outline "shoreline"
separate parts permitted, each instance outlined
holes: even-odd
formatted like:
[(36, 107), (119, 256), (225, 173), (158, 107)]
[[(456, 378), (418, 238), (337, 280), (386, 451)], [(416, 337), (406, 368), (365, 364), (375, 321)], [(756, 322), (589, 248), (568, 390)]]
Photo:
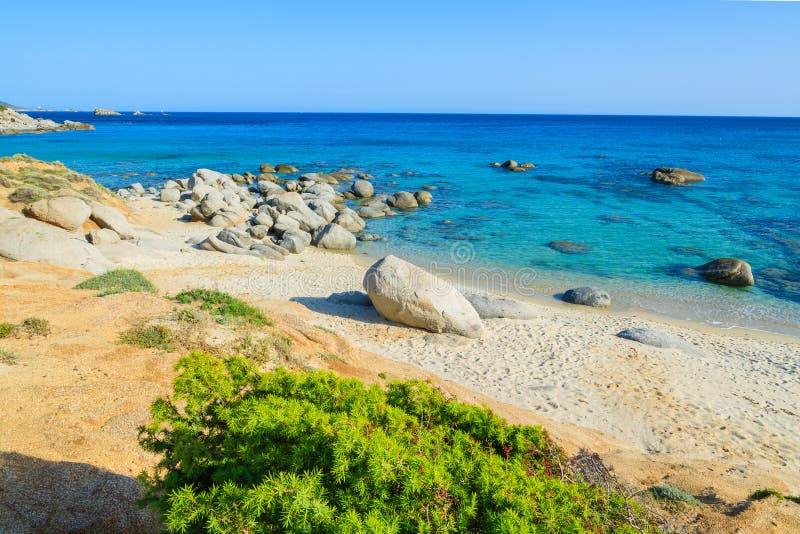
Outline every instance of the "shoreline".
[[(800, 397), (800, 386), (790, 379), (800, 364), (800, 338), (745, 330), (722, 330), (706, 326), (669, 321), (639, 313), (609, 312), (581, 306), (527, 300), (537, 312), (533, 320), (485, 319), (486, 336), (475, 340), (444, 334), (434, 334), (383, 320), (372, 308), (338, 300), (334, 294), (361, 289), (362, 277), (372, 258), (362, 253), (339, 253), (310, 248), (281, 262), (267, 262), (254, 258), (187, 249), (184, 242), (215, 232), (205, 225), (177, 221), (179, 212), (152, 199), (132, 200), (134, 221), (146, 222), (174, 244), (172, 253), (131, 255), (133, 244), (100, 246), (106, 256), (126, 267), (142, 270), (157, 283), (167, 280), (176, 291), (200, 284), (274, 306), (274, 301), (296, 302), (307, 309), (315, 326), (336, 333), (354, 346), (393, 361), (409, 364), (498, 401), (532, 411), (548, 419), (606, 433), (644, 452), (777, 470), (800, 471), (800, 450), (795, 439), (800, 420), (791, 399)], [(615, 333), (630, 327), (655, 327), (677, 335), (693, 346), (691, 350), (657, 348), (618, 338)], [(130, 249), (116, 258), (112, 249)]]

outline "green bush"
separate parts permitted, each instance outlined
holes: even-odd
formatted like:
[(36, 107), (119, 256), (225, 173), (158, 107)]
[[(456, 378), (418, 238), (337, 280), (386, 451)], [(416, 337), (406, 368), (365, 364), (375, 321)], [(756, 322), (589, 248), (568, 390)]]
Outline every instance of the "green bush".
[(165, 351), (172, 351), (176, 349), (175, 336), (171, 329), (164, 325), (155, 324), (157, 325), (143, 325), (134, 327), (120, 334), (119, 343), (133, 345), (142, 348), (154, 348)]
[(46, 337), (51, 333), (50, 322), (45, 319), (34, 317), (24, 319), (20, 326), (21, 330), (25, 332), (29, 337), (40, 336)]
[(14, 324), (8, 323), (0, 323), (0, 339), (5, 338), (11, 335), (15, 331), (16, 327)]
[(125, 269), (119, 269), (85, 280), (74, 287), (74, 289), (87, 289), (100, 291), (99, 296), (105, 296), (115, 294), (130, 292), (138, 292), (155, 293), (156, 289), (151, 282), (144, 277), (141, 273), (135, 270)]
[(175, 296), (174, 300), (182, 304), (200, 303), (200, 309), (207, 311), (213, 315), (219, 323), (239, 322), (257, 326), (268, 325), (272, 324), (261, 310), (225, 293), (216, 290), (198, 289), (193, 289), (182, 292)]
[(405, 533), (432, 532), (634, 532), (629, 520), (637, 520), (638, 531), (653, 531), (637, 505), (618, 494), (560, 479), (554, 461), (563, 459), (540, 427), (511, 425), (487, 410), (450, 401), (435, 389), (419, 381), (391, 382), (386, 390), (324, 372), (289, 372), (282, 369), (262, 374), (244, 358), (220, 359), (194, 352), (179, 362), (174, 397), (157, 399), (151, 407), (152, 423), (139, 429), (142, 448), (161, 457), (154, 472), (139, 476), (149, 489), (143, 501), (158, 509), (169, 532), (257, 533), (280, 532), (346, 533), (351, 532)]
[(18, 355), (12, 351), (4, 349), (0, 349), (0, 364), (5, 365), (15, 365), (18, 359)]
[(654, 485), (647, 489), (656, 499), (665, 501), (676, 502), (684, 502), (693, 505), (700, 505), (701, 503), (692, 495), (680, 489), (670, 485)]
[(47, 192), (39, 187), (27, 185), (15, 189), (8, 197), (9, 201), (16, 203), (30, 204), (47, 196)]
[(788, 500), (800, 504), (800, 496), (796, 496), (784, 495), (776, 490), (767, 488), (767, 489), (758, 490), (748, 497), (752, 500), (762, 500), (772, 496), (782, 500)]

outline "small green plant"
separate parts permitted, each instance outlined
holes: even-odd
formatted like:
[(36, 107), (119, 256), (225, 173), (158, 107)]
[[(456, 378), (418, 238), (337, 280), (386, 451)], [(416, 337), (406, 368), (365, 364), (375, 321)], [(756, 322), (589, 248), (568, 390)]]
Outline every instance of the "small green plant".
[(273, 333), (259, 339), (248, 336), (241, 341), (236, 348), (236, 353), (260, 364), (268, 364), (266, 363), (281, 364), (294, 363), (291, 352), (291, 338), (283, 334), (277, 333)]
[(696, 506), (701, 504), (694, 496), (680, 489), (670, 485), (654, 485), (647, 489), (655, 499), (672, 502), (682, 502)]
[(337, 332), (329, 328), (319, 325), (314, 325), (316, 328), (329, 334), (336, 336), (338, 336)]
[(512, 425), (485, 409), (450, 401), (434, 388), (420, 381), (392, 382), (384, 389), (321, 371), (260, 373), (245, 357), (219, 358), (194, 352), (180, 360), (172, 398), (158, 398), (151, 406), (152, 421), (139, 432), (140, 446), (161, 458), (155, 470), (139, 477), (148, 490), (143, 501), (156, 508), (169, 532), (259, 533), (276, 532), (332, 533), (577, 532), (656, 532), (639, 505), (620, 494), (563, 479), (558, 465), (568, 464), (540, 427)]
[(19, 328), (26, 333), (30, 337), (39, 336), (46, 337), (51, 333), (50, 322), (45, 319), (34, 317), (24, 319)]
[(271, 321), (257, 308), (241, 300), (219, 291), (203, 289), (192, 289), (180, 293), (172, 298), (180, 304), (200, 303), (200, 309), (210, 312), (219, 323), (242, 323), (257, 326), (272, 325)]
[(788, 500), (800, 504), (800, 496), (793, 496), (785, 495), (778, 491), (773, 489), (766, 488), (758, 490), (751, 495), (750, 495), (749, 499), (754, 500), (762, 500), (767, 498), (773, 496), (781, 500)]
[(330, 361), (345, 362), (338, 355), (330, 353), (319, 352), (315, 354), (319, 357), (319, 358)]
[(152, 325), (142, 325), (134, 327), (120, 334), (119, 343), (133, 345), (142, 348), (154, 348), (168, 352), (176, 349), (174, 334), (170, 328), (164, 325), (156, 324)]
[(130, 292), (136, 292), (155, 293), (156, 289), (151, 282), (144, 277), (139, 271), (127, 269), (119, 269), (85, 280), (74, 287), (74, 289), (80, 289), (95, 290), (100, 292), (98, 296), (105, 296), (115, 294)]
[(17, 354), (11, 351), (4, 349), (0, 349), (0, 364), (5, 365), (15, 365), (19, 358)]
[(379, 374), (378, 372), (378, 377), (386, 381), (387, 377), (386, 373), (382, 372), (380, 372)]
[(16, 328), (16, 326), (10, 323), (4, 323), (0, 323), (0, 339), (5, 338), (13, 334)]

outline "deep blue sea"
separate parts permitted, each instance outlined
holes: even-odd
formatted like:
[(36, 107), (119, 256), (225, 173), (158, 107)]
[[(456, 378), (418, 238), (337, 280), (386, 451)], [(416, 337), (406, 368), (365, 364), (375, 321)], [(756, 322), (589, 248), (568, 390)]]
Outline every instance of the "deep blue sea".
[[(307, 172), (356, 167), (375, 176), (376, 192), (414, 191), (425, 185), (436, 186), (432, 205), (385, 220), (368, 221), (368, 230), (389, 237), (385, 243), (358, 243), (363, 252), (379, 254), (389, 251), (423, 262), (432, 261), (489, 277), (504, 277), (510, 289), (547, 298), (573, 286), (592, 284), (608, 289), (618, 309), (646, 311), (723, 326), (743, 326), (796, 334), (800, 331), (800, 118), (761, 118), (363, 114), (183, 113), (142, 117), (95, 117), (88, 113), (30, 113), (58, 120), (70, 119), (93, 123), (97, 130), (0, 137), (0, 155), (23, 153), (45, 160), (59, 160), (112, 188), (138, 181), (153, 185), (168, 178), (187, 177), (200, 166), (226, 172), (257, 171), (260, 163), (291, 163)], [(684, 271), (718, 257), (737, 257), (752, 264), (758, 284), (749, 290), (712, 285)], [(689, 187), (671, 187), (651, 182), (648, 172), (660, 166), (684, 167), (706, 175), (707, 182)], [(579, 241), (592, 247), (587, 254), (563, 254), (546, 246), (553, 240)], [(536, 168), (520, 174), (489, 167), (489, 162), (511, 159), (536, 163)]]

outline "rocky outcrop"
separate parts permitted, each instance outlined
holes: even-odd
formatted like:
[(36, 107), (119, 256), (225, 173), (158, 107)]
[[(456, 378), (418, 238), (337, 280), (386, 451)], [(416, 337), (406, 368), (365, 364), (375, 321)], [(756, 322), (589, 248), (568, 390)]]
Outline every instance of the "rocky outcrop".
[(426, 190), (421, 190), (414, 193), (414, 197), (417, 202), (419, 206), (427, 205), (431, 203), (433, 198), (431, 193)]
[(94, 111), (94, 115), (97, 116), (119, 116), (122, 114), (118, 112), (113, 110), (101, 108), (95, 108)]
[(74, 196), (60, 196), (38, 200), (33, 203), (24, 210), (25, 215), (34, 218), (43, 222), (55, 225), (70, 231), (78, 230), (89, 218), (91, 214), (91, 208), (82, 200)]
[(473, 338), (481, 337), (483, 333), (483, 325), (478, 314), (469, 302), (452, 285), (420, 268), (397, 257), (390, 255), (380, 260), (370, 267), (364, 276), (363, 286), (378, 313), (389, 320), (439, 333), (446, 332)]
[(40, 133), (71, 130), (93, 130), (94, 126), (69, 120), (59, 123), (48, 119), (34, 118), (26, 114), (18, 112), (10, 108), (0, 108), (0, 134), (35, 133)]
[(753, 286), (755, 282), (751, 267), (747, 262), (732, 258), (720, 258), (695, 268), (699, 275), (705, 279), (715, 283), (732, 286)]
[(565, 292), (562, 298), (565, 302), (573, 304), (604, 308), (611, 306), (611, 299), (607, 292), (591, 287), (577, 287), (569, 290)]
[(705, 181), (704, 175), (680, 168), (658, 168), (651, 172), (651, 179), (656, 182), (663, 183), (669, 185), (686, 185), (695, 182), (701, 182)]
[(275, 172), (279, 174), (293, 174), (299, 172), (297, 168), (289, 164), (279, 164), (275, 166)]
[(59, 227), (33, 219), (24, 217), (17, 212), (0, 207), (0, 257), (14, 261), (30, 261), (86, 270), (95, 274), (101, 274), (112, 268), (112, 263), (81, 235), (77, 235)]

